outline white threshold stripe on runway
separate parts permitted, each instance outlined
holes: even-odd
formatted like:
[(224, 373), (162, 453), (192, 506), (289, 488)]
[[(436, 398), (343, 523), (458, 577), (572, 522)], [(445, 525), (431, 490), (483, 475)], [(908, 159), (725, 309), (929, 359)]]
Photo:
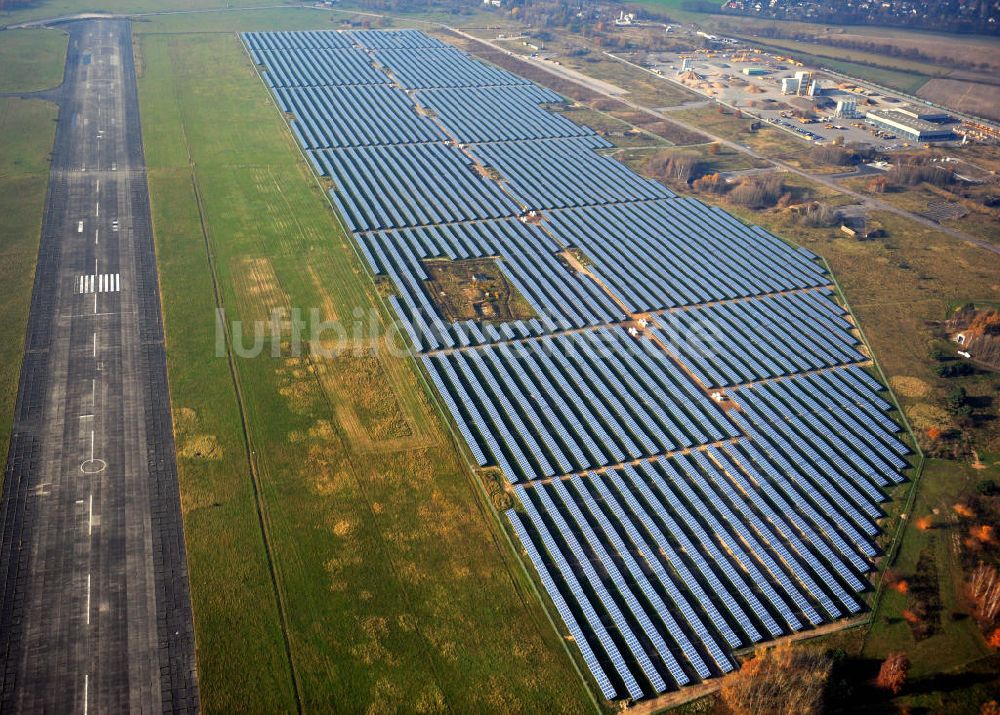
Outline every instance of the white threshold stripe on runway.
[(119, 273), (102, 273), (79, 276), (76, 287), (76, 292), (80, 294), (121, 292), (121, 279)]

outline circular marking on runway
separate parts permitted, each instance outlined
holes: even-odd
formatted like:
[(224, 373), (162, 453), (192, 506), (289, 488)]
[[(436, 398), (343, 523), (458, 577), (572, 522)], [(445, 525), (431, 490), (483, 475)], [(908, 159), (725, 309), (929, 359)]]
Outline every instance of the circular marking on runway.
[(106, 470), (107, 464), (103, 459), (88, 459), (81, 463), (80, 468), (82, 473), (89, 474), (96, 474)]

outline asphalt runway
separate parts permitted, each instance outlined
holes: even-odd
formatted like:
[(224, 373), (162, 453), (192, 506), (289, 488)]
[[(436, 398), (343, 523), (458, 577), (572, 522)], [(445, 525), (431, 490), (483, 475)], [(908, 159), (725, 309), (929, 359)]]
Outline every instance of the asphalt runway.
[(167, 388), (162, 323), (129, 25), (128, 21), (98, 20), (66, 24), (70, 37), (64, 84), (58, 94), (60, 107), (11, 444), (0, 509), (0, 711), (24, 713), (173, 712), (198, 710), (193, 630)]

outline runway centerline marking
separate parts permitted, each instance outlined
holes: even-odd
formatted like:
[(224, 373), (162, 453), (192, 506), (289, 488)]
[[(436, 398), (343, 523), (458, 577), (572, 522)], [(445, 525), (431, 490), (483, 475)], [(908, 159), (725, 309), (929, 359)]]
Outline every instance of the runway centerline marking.
[(89, 626), (90, 622), (90, 609), (91, 599), (91, 574), (88, 572), (87, 577), (86, 604), (86, 622)]

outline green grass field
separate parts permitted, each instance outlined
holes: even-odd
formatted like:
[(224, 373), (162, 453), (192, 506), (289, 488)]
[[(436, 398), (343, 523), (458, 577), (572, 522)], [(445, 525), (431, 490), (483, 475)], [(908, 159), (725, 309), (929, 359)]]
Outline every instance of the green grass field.
[[(892, 701), (897, 708), (928, 712), (979, 713), (981, 704), (995, 695), (1000, 684), (994, 651), (986, 643), (974, 619), (967, 615), (968, 607), (964, 593), (965, 574), (958, 561), (958, 552), (970, 523), (954, 512), (953, 507), (974, 490), (978, 480), (1000, 477), (1000, 470), (995, 463), (984, 471), (951, 461), (928, 460), (899, 555), (891, 567), (897, 578), (915, 585), (920, 578), (929, 579), (940, 600), (940, 611), (932, 618), (930, 635), (918, 637), (904, 616), (912, 606), (910, 597), (896, 589), (887, 588), (861, 648), (860, 657), (868, 662), (883, 660), (890, 651), (905, 651), (911, 660), (910, 682), (902, 694)], [(931, 528), (923, 530), (912, 523), (923, 516), (933, 519)]]
[(747, 130), (756, 121), (748, 117), (737, 117), (734, 110), (726, 109), (721, 114), (718, 106), (678, 110), (670, 113), (670, 117), (693, 128), (698, 128), (724, 139), (742, 144), (768, 157), (785, 158), (807, 152), (812, 145), (807, 141), (779, 128), (765, 124), (752, 133)]
[(66, 34), (60, 30), (46, 29), (28, 29), (26, 30), (12, 30), (0, 32), (0, 66), (4, 67), (0, 75), (0, 92), (27, 92), (45, 89), (58, 85), (62, 81), (68, 38)]
[(224, 9), (230, 7), (248, 7), (277, 4), (267, 0), (96, 0), (35, 0), (26, 6), (11, 10), (0, 11), (0, 25), (11, 25), (39, 19), (59, 17), (73, 14), (90, 12), (123, 13), (123, 14), (218, 9)]
[(244, 31), (280, 31), (336, 29), (349, 14), (316, 9), (312, 7), (290, 7), (231, 8), (210, 12), (151, 16), (138, 19), (133, 26), (136, 33), (212, 33)]
[(751, 39), (755, 46), (782, 54), (789, 54), (809, 67), (821, 67), (914, 95), (931, 77), (945, 75), (949, 71), (924, 63), (910, 62), (895, 58), (854, 51), (836, 49), (813, 44), (782, 40), (763, 40)]
[(963, 495), (973, 492), (978, 480), (1000, 476), (1000, 469), (981, 471), (951, 461), (928, 460), (910, 521), (928, 516), (934, 519), (935, 525), (926, 531), (917, 528), (911, 523), (893, 568), (902, 578), (913, 580), (920, 558), (929, 559), (935, 566), (943, 611), (937, 623), (938, 632), (926, 639), (916, 640), (909, 625), (900, 614), (909, 607), (907, 596), (893, 589), (887, 589), (865, 644), (863, 655), (881, 659), (892, 650), (906, 650), (911, 660), (913, 678), (919, 678), (959, 668), (991, 654), (973, 618), (954, 620), (949, 615), (961, 610), (963, 574), (956, 557), (955, 549), (967, 527), (953, 511), (953, 505), (961, 501)]
[(56, 105), (36, 100), (0, 99), (0, 217), (0, 284), (5, 288), (0, 294), (0, 330), (4, 339), (0, 342), (0, 459), (5, 465), (8, 450), (36, 261), (48, 178), (49, 158), (55, 131)]
[[(235, 35), (148, 35), (140, 39), (144, 70), (140, 91), (165, 313), (168, 361), (195, 614), (202, 697), (206, 712), (229, 711), (251, 704), (260, 711), (289, 711), (297, 707), (281, 629), (284, 620), (302, 708), (386, 712), (400, 708), (421, 711), (585, 711), (591, 707), (579, 677), (425, 392), (412, 363), (376, 339), (366, 343), (371, 352), (328, 359), (289, 355), (234, 360), (238, 398), (226, 358), (215, 358), (213, 274), (230, 319), (254, 320), (275, 307), (316, 308), (324, 319), (350, 321), (356, 310), (385, 327), (375, 291)], [(272, 584), (240, 420), (240, 405), (246, 418), (264, 527), (284, 616)]]

